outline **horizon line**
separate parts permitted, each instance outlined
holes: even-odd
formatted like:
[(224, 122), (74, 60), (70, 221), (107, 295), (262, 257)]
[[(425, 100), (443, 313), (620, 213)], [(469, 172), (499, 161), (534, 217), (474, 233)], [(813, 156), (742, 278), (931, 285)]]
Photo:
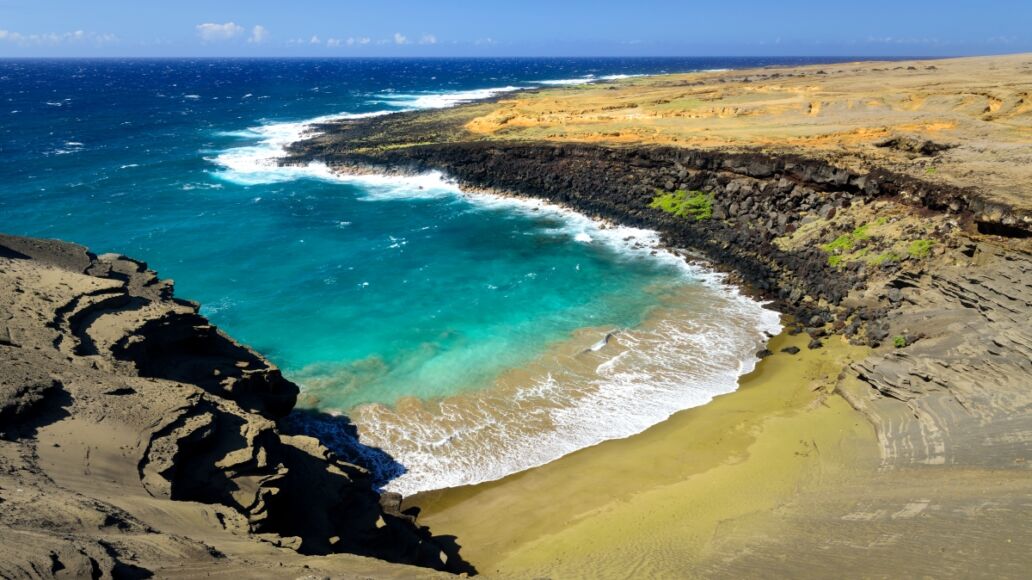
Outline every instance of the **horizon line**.
[(440, 55), (262, 55), (157, 55), (140, 56), (118, 55), (77, 56), (51, 55), (29, 56), (0, 56), (0, 60), (169, 60), (204, 59), (250, 60), (263, 59), (311, 59), (334, 60), (395, 59), (422, 60), (466, 59), (500, 60), (505, 59), (646, 59), (667, 58), (671, 59), (686, 58), (715, 59), (810, 59), (817, 58), (871, 60), (932, 60), (1032, 54), (1032, 50), (1009, 53), (993, 53), (942, 55), (798, 55), (551, 55), (543, 56), (521, 55), (450, 56)]

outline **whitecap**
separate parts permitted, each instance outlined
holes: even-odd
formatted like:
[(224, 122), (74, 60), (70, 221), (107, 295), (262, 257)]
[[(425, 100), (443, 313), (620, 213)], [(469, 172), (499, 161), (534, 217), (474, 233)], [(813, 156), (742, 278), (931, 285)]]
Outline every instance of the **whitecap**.
[(577, 85), (589, 83), (595, 80), (591, 75), (586, 77), (568, 79), (564, 79), (546, 80), (534, 81), (535, 83), (544, 85), (557, 86), (564, 86)]
[(585, 84), (603, 81), (612, 81), (644, 76), (635, 74), (613, 74), (597, 77), (594, 75), (586, 75), (581, 77), (566, 79), (545, 80), (533, 81), (534, 83), (552, 86), (565, 86)]
[(215, 176), (230, 182), (247, 186), (287, 182), (301, 178), (334, 179), (333, 174), (324, 165), (314, 164), (307, 166), (280, 166), (279, 161), (285, 154), (285, 146), (315, 133), (315, 125), (345, 119), (365, 118), (387, 114), (392, 111), (378, 111), (368, 113), (354, 114), (344, 113), (313, 118), (305, 121), (270, 123), (249, 128), (243, 131), (220, 132), (219, 135), (254, 139), (258, 141), (254, 144), (222, 151), (212, 161), (221, 167)]
[(218, 300), (206, 302), (200, 307), (200, 314), (207, 317), (215, 316), (232, 308), (236, 305), (235, 301), (227, 297), (224, 297)]
[(520, 90), (527, 87), (506, 86), (501, 87), (448, 92), (414, 93), (409, 94), (401, 93), (380, 93), (378, 102), (385, 102), (401, 108), (422, 109), (433, 109), (446, 108), (461, 104), (491, 98), (503, 94)]
[[(385, 180), (376, 176), (373, 179), (336, 176), (324, 166), (316, 163), (304, 167), (280, 166), (279, 161), (285, 155), (285, 146), (317, 133), (316, 125), (339, 120), (365, 118), (412, 110), (446, 108), (529, 88), (511, 85), (500, 87), (466, 90), (414, 93), (399, 93), (388, 91), (378, 94), (376, 102), (389, 104), (394, 109), (360, 113), (342, 113), (318, 117), (302, 121), (269, 123), (234, 131), (221, 131), (216, 135), (257, 140), (253, 145), (231, 148), (220, 153), (213, 161), (223, 168), (216, 173), (219, 178), (244, 186), (278, 183), (304, 178), (310, 178), (355, 183), (360, 182), (364, 185), (385, 185)], [(410, 192), (408, 197), (424, 197), (441, 195), (440, 187), (424, 193)], [(637, 75), (609, 75), (601, 77), (583, 77), (592, 81), (625, 78)], [(388, 195), (397, 195), (399, 187), (390, 186)], [(544, 84), (568, 81), (537, 81), (536, 84)], [(398, 186), (406, 184), (403, 180), (394, 182)], [(373, 197), (380, 196), (374, 192)]]
[(186, 183), (181, 186), (181, 190), (185, 191), (200, 190), (219, 190), (224, 188), (223, 184), (215, 183)]

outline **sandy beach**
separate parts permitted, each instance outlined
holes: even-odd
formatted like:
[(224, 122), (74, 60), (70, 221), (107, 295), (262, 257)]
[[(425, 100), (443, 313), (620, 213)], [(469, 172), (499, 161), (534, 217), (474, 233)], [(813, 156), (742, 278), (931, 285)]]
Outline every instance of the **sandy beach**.
[[(262, 577), (433, 577), (451, 572), (506, 578), (978, 577), (1023, 579), (1032, 565), (1032, 445), (1032, 331), (1027, 324), (1032, 302), (1032, 138), (1032, 55), (963, 59), (785, 67), (634, 78), (610, 83), (530, 91), (454, 108), (327, 122), (288, 149), (283, 165), (325, 164), (327, 171), (422, 175), (439, 170), (467, 191), (505, 192), (561, 205), (593, 219), (657, 231), (663, 247), (687, 252), (785, 315), (786, 330), (770, 340), (760, 364), (731, 392), (624, 439), (605, 441), (500, 480), (402, 497), (374, 489), (368, 469), (338, 458), (324, 440), (292, 431), (287, 420), (300, 392), (270, 361), (217, 329), (142, 261), (50, 240), (0, 235), (0, 352), (0, 418), (0, 576), (30, 576), (39, 569), (112, 578), (127, 572), (171, 577), (248, 575)], [(355, 428), (347, 418), (321, 417), (345, 433)], [(598, 338), (575, 336), (571, 358)]]
[[(1029, 534), (1020, 505), (1029, 498), (1027, 475), (992, 469), (968, 469), (945, 473), (930, 468), (895, 472), (884, 470), (873, 425), (842, 396), (843, 391), (854, 393), (864, 388), (841, 370), (871, 352), (831, 338), (821, 350), (807, 350), (805, 336), (782, 334), (769, 342), (774, 353), (740, 381), (740, 389), (703, 406), (682, 412), (642, 434), (585, 449), (550, 464), (491, 483), (417, 495), (406, 502), (422, 509), (420, 520), (431, 528), (459, 536), (463, 554), (489, 577), (614, 578), (636, 577), (667, 578), (773, 576), (816, 577), (839, 574), (845, 562), (862, 568), (864, 576), (896, 576), (902, 568), (909, 574), (970, 574), (972, 557), (989, 557), (978, 573), (1018, 578)], [(997, 541), (988, 539), (999, 532), (989, 520), (1006, 514), (1005, 505), (1014, 511), (996, 523), (1006, 522), (1009, 530)], [(802, 348), (796, 355), (780, 351), (791, 346)], [(979, 492), (973, 496), (959, 490), (970, 486)], [(939, 539), (932, 545), (923, 544), (932, 535)]]
[[(788, 505), (875, 470), (878, 462), (872, 427), (835, 392), (842, 366), (865, 355), (867, 349), (832, 340), (824, 349), (808, 351), (803, 336), (782, 334), (769, 343), (777, 353), (763, 360), (754, 372), (742, 378), (739, 389), (704, 406), (684, 411), (640, 435), (587, 448), (550, 464), (492, 483), (423, 494), (408, 499), (408, 503), (422, 508), (421, 522), (463, 538), (463, 553), (484, 572), (509, 577), (625, 577), (631, 575), (673, 578), (713, 564), (740, 548), (744, 537), (754, 540), (767, 534)], [(791, 346), (803, 348), (795, 355), (777, 351)]]
[[(628, 439), (606, 442), (504, 480), (412, 497), (406, 504), (421, 508), (420, 522), (457, 537), (463, 552), (484, 574), (510, 577), (946, 576), (1020, 577), (1031, 560), (1020, 547), (1032, 541), (1027, 521), (1029, 446), (1029, 334), (1024, 321), (1032, 300), (1028, 171), (1032, 56), (1012, 55), (927, 61), (869, 62), (669, 75), (518, 93), (452, 109), (325, 124), (318, 134), (292, 146), (289, 163), (323, 162), (335, 171), (445, 172), (469, 190), (509, 191), (566, 205), (595, 217), (658, 230), (669, 245), (694, 250), (796, 319), (800, 334), (773, 339), (770, 356), (733, 392)], [(698, 217), (664, 214), (655, 203), (664, 195), (689, 195), (705, 210)], [(802, 349), (795, 356), (779, 352), (786, 344)]]

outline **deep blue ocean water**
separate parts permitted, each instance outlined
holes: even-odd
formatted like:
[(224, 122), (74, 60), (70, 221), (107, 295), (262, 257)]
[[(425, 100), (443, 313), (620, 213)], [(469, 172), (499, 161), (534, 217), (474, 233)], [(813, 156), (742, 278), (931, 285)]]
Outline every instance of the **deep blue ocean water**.
[[(372, 402), (387, 415), (407, 396), (429, 404), (490, 389), (509, 371), (535, 364), (584, 328), (633, 329), (705, 280), (671, 260), (650, 257), (648, 233), (604, 229), (580, 217), (547, 208), (464, 197), (442, 179), (336, 179), (320, 171), (279, 169), (270, 162), (279, 147), (299, 134), (306, 120), (328, 116), (442, 106), (515, 88), (563, 84), (565, 80), (802, 62), (797, 59), (673, 59), (181, 60), (0, 60), (0, 232), (74, 240), (98, 252), (118, 252), (145, 260), (164, 277), (176, 279), (177, 296), (202, 302), (205, 315), (232, 335), (265, 354), (307, 389), (310, 404), (347, 413)], [(748, 357), (764, 315), (735, 300), (744, 334), (726, 347)], [(697, 401), (674, 397), (612, 434), (623, 437)], [(601, 432), (565, 445), (536, 463), (608, 437)], [(390, 437), (376, 437), (380, 416), (366, 428), (372, 439), (390, 447)], [(632, 401), (631, 395), (598, 404), (626, 414), (616, 401)], [(704, 398), (734, 387), (718, 384)], [(729, 364), (732, 380), (743, 367)], [(430, 444), (408, 433), (415, 446)], [(480, 479), (504, 474), (501, 467)]]

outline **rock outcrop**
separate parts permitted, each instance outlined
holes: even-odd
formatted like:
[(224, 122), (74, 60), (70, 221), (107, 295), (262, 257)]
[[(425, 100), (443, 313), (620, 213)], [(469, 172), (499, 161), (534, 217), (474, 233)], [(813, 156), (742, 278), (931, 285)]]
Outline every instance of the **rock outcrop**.
[(937, 267), (903, 272), (888, 282), (888, 292), (899, 292), (901, 304), (887, 314), (885, 322), (901, 340), (899, 347), (855, 364), (853, 369), (876, 393), (850, 393), (852, 402), (876, 422), (886, 465), (961, 465), (985, 468), (1027, 468), (1032, 432), (1032, 332), (1028, 323), (1032, 305), (1032, 256), (988, 244), (976, 244), (957, 252), (956, 261), (941, 260)]
[[(173, 298), (171, 281), (162, 281), (141, 262), (115, 255), (94, 256), (78, 245), (0, 235), (0, 435), (0, 577), (137, 577), (174, 575), (184, 559), (195, 561), (195, 572), (291, 559), (295, 568), (341, 569), (325, 557), (308, 564), (304, 556), (359, 555), (453, 572), (473, 571), (458, 558), (452, 543), (435, 538), (398, 507), (398, 497), (379, 497), (368, 470), (340, 459), (317, 438), (287, 432), (278, 422), (293, 409), (299, 390), (263, 357), (224, 334), (197, 313), (198, 305)], [(371, 565), (351, 562), (344, 568), (359, 573)]]
[[(371, 121), (346, 121), (292, 147), (287, 163), (321, 162), (342, 172), (421, 172), (441, 169), (465, 187), (547, 199), (614, 222), (659, 230), (668, 245), (692, 252), (777, 304), (811, 335), (810, 349), (822, 347), (821, 337), (838, 332), (879, 350), (851, 370), (868, 389), (844, 394), (877, 426), (886, 465), (943, 464), (1023, 469), (1032, 439), (1031, 336), (1026, 323), (1032, 300), (1028, 215), (986, 200), (979, 192), (878, 169), (858, 173), (825, 160), (785, 153), (701, 151), (667, 146), (612, 146), (572, 143), (542, 143), (452, 140), (438, 145), (393, 146), (400, 140), (418, 141), (403, 133), (415, 122), (399, 115), (401, 136), (390, 130), (391, 116)], [(704, 220), (680, 217), (651, 206), (656, 193), (697, 190), (710, 197), (712, 215)], [(377, 146), (383, 135), (393, 139), (392, 146)]]

